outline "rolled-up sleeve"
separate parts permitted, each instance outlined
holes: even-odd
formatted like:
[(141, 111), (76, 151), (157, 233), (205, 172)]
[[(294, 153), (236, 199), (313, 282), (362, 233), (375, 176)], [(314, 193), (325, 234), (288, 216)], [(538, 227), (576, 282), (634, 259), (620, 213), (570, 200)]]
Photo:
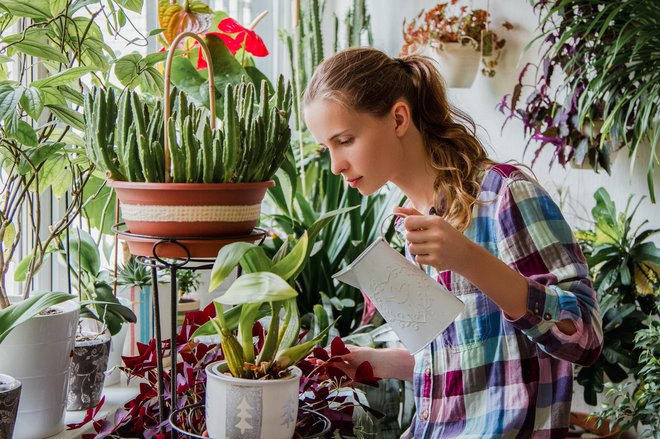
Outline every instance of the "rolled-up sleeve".
[[(588, 267), (579, 246), (558, 207), (541, 187), (532, 181), (523, 178), (509, 181), (502, 186), (498, 199), (498, 250), (501, 259), (528, 279), (527, 313), (521, 317), (507, 322), (521, 331), (549, 355), (581, 365), (589, 365), (596, 361), (602, 349), (602, 322), (596, 294), (589, 278)], [(571, 321), (577, 331), (569, 336), (558, 329), (556, 323), (563, 320)]]

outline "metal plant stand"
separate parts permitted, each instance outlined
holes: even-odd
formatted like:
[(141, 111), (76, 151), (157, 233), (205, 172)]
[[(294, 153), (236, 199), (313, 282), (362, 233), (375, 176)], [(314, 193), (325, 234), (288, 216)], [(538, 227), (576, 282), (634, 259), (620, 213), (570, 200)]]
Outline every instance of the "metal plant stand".
[[(177, 381), (176, 377), (177, 355), (176, 337), (177, 333), (177, 305), (178, 301), (177, 274), (178, 270), (188, 270), (195, 271), (212, 269), (215, 259), (205, 258), (194, 258), (188, 248), (182, 241), (191, 242), (217, 241), (218, 237), (160, 237), (135, 234), (125, 230), (119, 230), (125, 224), (119, 223), (112, 228), (114, 232), (128, 240), (135, 239), (151, 240), (153, 243), (150, 256), (136, 255), (136, 261), (150, 268), (153, 296), (153, 306), (156, 346), (158, 381), (159, 415), (161, 423), (168, 419), (170, 413), (166, 410), (164, 394), (165, 388), (164, 380), (163, 351), (163, 343), (161, 331), (161, 318), (158, 288), (158, 270), (170, 270), (171, 277), (170, 299), (171, 303), (170, 376), (170, 384), (171, 398), (170, 411), (174, 411), (177, 407)], [(222, 237), (223, 241), (231, 242), (250, 240), (259, 241), (258, 246), (263, 243), (267, 235), (266, 231), (256, 227), (250, 235), (230, 236)], [(165, 246), (176, 246), (182, 251), (183, 257), (159, 256), (159, 250)], [(178, 435), (177, 430), (173, 428), (171, 438), (176, 439)], [(192, 262), (200, 265), (187, 266)]]

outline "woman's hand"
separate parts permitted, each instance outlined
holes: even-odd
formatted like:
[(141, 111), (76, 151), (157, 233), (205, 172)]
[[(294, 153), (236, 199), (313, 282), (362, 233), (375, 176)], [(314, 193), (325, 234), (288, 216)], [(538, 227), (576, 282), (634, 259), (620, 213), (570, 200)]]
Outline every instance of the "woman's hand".
[(376, 348), (347, 345), (350, 353), (342, 356), (344, 363), (335, 363), (332, 365), (342, 370), (353, 379), (359, 365), (366, 361), (370, 363), (373, 369), (374, 376), (384, 379), (393, 378), (410, 381), (412, 380), (414, 367), (414, 358), (406, 349), (390, 348)]
[(416, 209), (396, 207), (393, 212), (408, 215), (404, 220), (406, 231), (406, 239), (409, 244), (409, 252), (415, 256), (415, 261), (421, 264), (433, 266), (438, 271), (450, 270), (461, 273), (465, 264), (469, 263), (475, 244), (443, 219), (435, 215), (423, 215)]

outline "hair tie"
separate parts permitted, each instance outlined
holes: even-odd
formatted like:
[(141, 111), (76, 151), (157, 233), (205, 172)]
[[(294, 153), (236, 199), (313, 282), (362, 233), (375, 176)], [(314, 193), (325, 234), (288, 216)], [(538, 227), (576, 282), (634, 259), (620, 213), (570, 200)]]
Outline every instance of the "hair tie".
[(404, 59), (400, 58), (395, 58), (395, 59), (399, 65), (400, 66), (404, 68), (407, 66), (407, 62)]

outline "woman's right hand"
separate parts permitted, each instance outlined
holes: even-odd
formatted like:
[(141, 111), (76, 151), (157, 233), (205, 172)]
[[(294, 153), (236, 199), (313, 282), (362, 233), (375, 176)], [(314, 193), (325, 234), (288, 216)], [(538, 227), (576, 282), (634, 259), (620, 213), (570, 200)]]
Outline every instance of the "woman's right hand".
[(383, 348), (376, 348), (347, 345), (350, 353), (342, 356), (343, 363), (332, 364), (345, 372), (349, 377), (354, 378), (357, 369), (363, 362), (368, 361), (372, 366), (374, 376), (384, 379), (393, 378), (412, 381), (414, 365), (414, 357), (405, 349)]

